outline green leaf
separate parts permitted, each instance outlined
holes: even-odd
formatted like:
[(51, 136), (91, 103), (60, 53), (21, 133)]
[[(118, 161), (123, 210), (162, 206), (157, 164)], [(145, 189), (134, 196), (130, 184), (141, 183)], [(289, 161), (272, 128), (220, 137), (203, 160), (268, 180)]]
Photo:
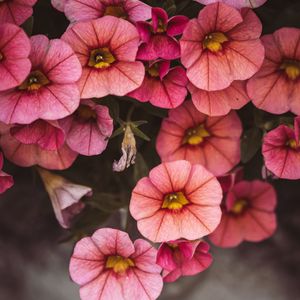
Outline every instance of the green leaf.
[(149, 142), (151, 139), (139, 129), (137, 127), (131, 126), (132, 131), (134, 134), (134, 135), (139, 137), (144, 140)]
[(131, 125), (135, 127), (139, 127), (140, 126), (148, 123), (148, 121), (144, 120), (140, 120), (142, 121), (135, 121), (131, 122)]
[(262, 144), (262, 139), (263, 135), (262, 131), (258, 128), (255, 127), (245, 131), (241, 142), (241, 160), (244, 164), (245, 163), (249, 162), (255, 155), (260, 148)]
[(111, 139), (121, 134), (124, 134), (125, 130), (125, 127), (122, 126), (120, 127), (114, 131), (110, 138)]

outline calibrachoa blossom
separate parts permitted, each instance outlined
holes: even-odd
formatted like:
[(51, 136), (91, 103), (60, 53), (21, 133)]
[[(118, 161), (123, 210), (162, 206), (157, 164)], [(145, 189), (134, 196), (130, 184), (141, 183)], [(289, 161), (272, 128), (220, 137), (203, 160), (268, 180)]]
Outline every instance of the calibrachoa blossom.
[(286, 125), (281, 125), (267, 133), (264, 137), (262, 151), (267, 169), (273, 173), (280, 178), (291, 179), (300, 179), (300, 145), (299, 141), (300, 123), (300, 117), (296, 117), (294, 121), (294, 128), (290, 127)]
[(136, 90), (128, 94), (128, 96), (135, 98), (142, 102), (149, 102), (155, 106), (165, 108), (174, 108), (178, 106), (185, 100), (187, 93), (186, 85), (188, 84), (188, 80), (186, 76), (185, 70), (180, 66), (176, 67), (170, 69), (170, 61), (159, 60), (159, 61), (150, 62), (146, 63), (146, 74), (143, 82), (141, 86)]
[(137, 184), (132, 193), (130, 204), (130, 211), (133, 218), (137, 220), (137, 225), (140, 233), (153, 242), (159, 242), (176, 240), (182, 238), (190, 240), (198, 239), (212, 232), (220, 222), (221, 213), (220, 206), (222, 195), (221, 187), (216, 178), (201, 165), (192, 165), (187, 161), (180, 160), (175, 162), (163, 163), (151, 170), (149, 176), (141, 179)]
[(83, 100), (75, 113), (62, 120), (59, 121), (60, 125), (64, 130), (66, 134), (66, 142), (71, 149), (83, 155), (96, 155), (102, 153), (105, 149), (107, 145), (109, 137), (111, 136), (113, 129), (113, 121), (109, 114), (108, 108), (104, 106), (95, 104), (92, 100)]
[(179, 277), (184, 276), (188, 276), (195, 275), (205, 270), (211, 265), (212, 261), (212, 257), (210, 253), (208, 253), (210, 247), (206, 242), (199, 240), (194, 241), (182, 240), (173, 241), (161, 244), (157, 254), (157, 264), (163, 268), (163, 278), (165, 282), (172, 282), (176, 281)]
[(246, 81), (234, 81), (229, 87), (222, 90), (216, 91), (207, 91), (199, 89), (190, 83), (188, 86), (188, 88), (191, 94), (192, 100), (196, 108), (201, 112), (210, 116), (218, 116), (225, 115), (229, 113), (231, 109), (239, 109), (249, 102), (250, 99), (246, 91)]
[(65, 169), (71, 166), (78, 154), (70, 149), (65, 143), (65, 136), (63, 130), (61, 129), (56, 121), (49, 122), (42, 120), (38, 120), (28, 125), (6, 125), (0, 122), (0, 144), (6, 158), (18, 165), (24, 167), (35, 165), (39, 165), (48, 169)]
[(125, 20), (110, 16), (91, 21), (78, 23), (68, 29), (62, 38), (70, 44), (79, 58), (83, 68), (83, 73), (78, 83), (81, 94), (81, 98), (103, 97), (109, 94), (123, 96), (139, 87), (143, 80), (145, 71), (142, 63), (135, 60), (139, 42), (139, 36), (135, 26)]
[(68, 19), (72, 22), (84, 21), (89, 20), (97, 19), (104, 16), (113, 16), (127, 20), (132, 22), (143, 21), (147, 20), (151, 18), (151, 7), (141, 1), (135, 0), (87, 0), (83, 1), (73, 0), (68, 0), (68, 1), (65, 7), (65, 13)]
[(247, 85), (248, 93), (254, 104), (259, 108), (272, 113), (277, 114), (285, 113), (290, 110), (299, 116), (300, 112), (300, 49), (299, 45), (300, 35), (300, 29), (296, 28), (281, 28), (272, 34), (263, 36), (262, 41), (266, 50), (266, 55), (265, 60), (259, 72), (250, 79)]
[(153, 300), (157, 299), (161, 292), (163, 284), (162, 278), (160, 274), (161, 268), (155, 262), (157, 251), (146, 240), (138, 239), (133, 244), (127, 233), (114, 229), (105, 228), (97, 230), (91, 237), (82, 238), (76, 245), (70, 263), (70, 274), (73, 281), (80, 285), (80, 296), (82, 300), (133, 300), (137, 299), (142, 300)]
[(266, 182), (257, 180), (253, 181), (239, 181), (226, 195), (221, 222), (217, 228), (208, 238), (216, 245), (222, 247), (234, 247), (244, 241), (258, 242), (270, 237), (274, 232), (276, 228), (276, 216), (274, 212), (276, 204), (276, 193), (272, 185)]
[(207, 6), (200, 11), (197, 19), (192, 19), (187, 26), (180, 41), (182, 54), (181, 59), (182, 63), (187, 69), (187, 75), (189, 79), (194, 85), (200, 89), (211, 91), (225, 89), (235, 80), (244, 80), (249, 78), (257, 72), (263, 63), (264, 55), (264, 48), (259, 39), (262, 29), (262, 25), (259, 19), (251, 9), (243, 9), (240, 11), (223, 3), (218, 2)]
[(264, 4), (267, 0), (193, 0), (200, 3), (206, 5), (217, 2), (222, 2), (227, 4), (233, 7), (240, 8), (246, 7), (255, 8), (260, 6)]
[(0, 23), (13, 23), (19, 25), (23, 23), (32, 15), (33, 11), (32, 7), (34, 6), (37, 1), (38, 0), (1, 0), (0, 3)]
[(30, 43), (29, 39), (23, 30), (15, 25), (6, 23), (7, 24), (0, 24), (0, 91), (7, 90), (16, 86), (22, 83), (30, 72), (31, 64), (29, 59), (28, 59), (30, 51)]
[(13, 89), (0, 93), (0, 121), (10, 124), (14, 123), (27, 124), (39, 119), (56, 120), (71, 114), (79, 106), (80, 96), (79, 91), (75, 82), (81, 77), (81, 66), (78, 59), (70, 46), (63, 41), (58, 39), (50, 40), (44, 35), (31, 36), (31, 49), (30, 58), (32, 65), (31, 71), (22, 84)]
[(72, 223), (73, 218), (78, 214), (84, 209), (85, 205), (81, 200), (84, 196), (92, 196), (92, 189), (89, 187), (72, 183), (60, 176), (38, 167), (38, 171), (44, 184), (45, 188), (48, 193), (57, 219), (60, 224), (63, 228), (70, 228)]
[(69, 0), (51, 0), (51, 2), (52, 6), (58, 10), (59, 11), (64, 12), (64, 11), (66, 4)]
[(191, 101), (186, 101), (178, 108), (169, 111), (169, 117), (163, 120), (156, 142), (156, 150), (163, 161), (172, 161), (182, 159), (187, 160), (194, 164), (201, 164), (211, 172), (216, 175), (222, 175), (230, 170), (240, 162), (240, 139), (242, 131), (241, 123), (237, 114), (233, 111), (226, 116), (218, 117), (209, 117), (199, 112), (195, 107)]
[(14, 182), (13, 177), (10, 175), (9, 175), (2, 171), (4, 161), (3, 156), (3, 155), (0, 151), (0, 194), (5, 192), (8, 189), (13, 186)]
[(143, 43), (140, 45), (138, 53), (136, 58), (143, 60), (154, 60), (158, 58), (167, 59), (165, 60), (175, 59), (180, 57), (180, 46), (178, 42), (175, 38), (175, 36), (181, 35), (189, 19), (185, 16), (175, 16), (169, 19), (167, 13), (161, 8), (156, 7), (152, 9), (152, 22), (137, 22), (137, 28), (140, 34), (141, 39)]
[(226, 193), (233, 188), (234, 185), (243, 179), (244, 171), (242, 167), (237, 167), (232, 171), (222, 176), (218, 176), (217, 178), (222, 188), (224, 194), (225, 193)]

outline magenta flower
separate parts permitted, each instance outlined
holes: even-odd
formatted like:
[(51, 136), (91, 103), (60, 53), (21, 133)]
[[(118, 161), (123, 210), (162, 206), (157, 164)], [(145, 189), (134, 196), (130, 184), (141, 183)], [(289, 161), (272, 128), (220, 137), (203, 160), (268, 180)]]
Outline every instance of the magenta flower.
[(92, 196), (92, 189), (89, 187), (72, 183), (60, 176), (50, 172), (44, 169), (38, 168), (38, 171), (44, 184), (45, 188), (48, 193), (57, 219), (60, 224), (63, 228), (70, 228), (74, 217), (78, 214), (84, 209), (85, 205), (81, 200), (84, 196)]
[(250, 79), (247, 85), (248, 93), (254, 104), (259, 108), (274, 114), (279, 114), (284, 113), (290, 110), (299, 116), (300, 112), (300, 101), (299, 97), (300, 93), (300, 48), (298, 42), (300, 38), (300, 28), (281, 28), (272, 34), (263, 36), (262, 41), (266, 50), (266, 56), (263, 64), (259, 72)]
[(161, 274), (160, 276), (161, 268), (155, 263), (157, 251), (146, 240), (138, 239), (133, 244), (127, 233), (114, 229), (105, 228), (97, 230), (91, 237), (86, 237), (80, 240), (76, 245), (70, 263), (70, 274), (73, 281), (80, 285), (80, 296), (82, 300), (133, 300), (137, 299), (142, 300), (153, 300), (157, 299), (161, 292), (163, 285)]
[(0, 151), (0, 194), (4, 193), (7, 189), (11, 188), (14, 184), (14, 181), (12, 176), (7, 174), (6, 173), (2, 171), (4, 161), (3, 156), (3, 155)]
[(220, 247), (234, 247), (238, 245), (243, 241), (258, 242), (270, 237), (274, 232), (276, 228), (276, 216), (274, 212), (276, 204), (276, 193), (271, 184), (258, 180), (253, 181), (239, 181), (226, 195), (221, 222), (215, 231), (208, 236), (211, 242)]
[(66, 142), (70, 148), (80, 154), (89, 156), (92, 155), (97, 155), (103, 152), (107, 146), (108, 140), (112, 133), (113, 129), (113, 121), (109, 114), (109, 111), (107, 107), (100, 105), (96, 105), (92, 100), (83, 100), (74, 114), (64, 119), (59, 121), (60, 125), (64, 130), (66, 134)]
[(21, 25), (22, 24), (33, 14), (33, 10), (32, 8), (38, 0), (3, 0), (1, 1), (0, 2), (0, 23), (13, 23), (17, 25)]
[(200, 3), (206, 5), (217, 2), (222, 2), (236, 8), (241, 8), (245, 7), (254, 8), (258, 7), (264, 4), (267, 0), (193, 0)]
[(190, 240), (198, 239), (212, 232), (220, 222), (221, 213), (220, 206), (222, 195), (221, 187), (216, 178), (201, 165), (192, 165), (187, 161), (180, 160), (175, 162), (163, 163), (151, 170), (149, 176), (141, 179), (137, 184), (132, 193), (130, 204), (130, 212), (134, 219), (136, 219), (138, 228), (141, 234), (153, 242), (159, 242), (170, 241), (184, 238)]
[(182, 67), (175, 67), (170, 69), (170, 61), (159, 60), (159, 61), (150, 62), (146, 63), (146, 74), (144, 80), (142, 84), (139, 88), (132, 92), (127, 95), (131, 97), (135, 98), (142, 102), (149, 102), (153, 105), (158, 107), (167, 108), (174, 108), (178, 106), (185, 100), (187, 93), (186, 87), (188, 82), (185, 71)]
[(243, 179), (244, 172), (242, 167), (237, 167), (232, 171), (222, 176), (218, 176), (217, 178), (222, 188), (224, 194), (225, 193), (226, 193), (232, 189), (236, 183), (237, 183)]
[(147, 20), (151, 18), (151, 7), (141, 1), (135, 0), (87, 0), (83, 1), (73, 0), (68, 0), (65, 6), (65, 13), (68, 19), (72, 22), (85, 21), (90, 20), (94, 20), (107, 15), (116, 17), (124, 19), (134, 23), (138, 21), (143, 21)]
[(222, 90), (214, 91), (207, 91), (199, 89), (190, 83), (188, 86), (189, 91), (190, 91), (193, 103), (198, 110), (203, 113), (210, 116), (220, 116), (228, 114), (232, 108), (233, 109), (238, 110), (248, 103), (250, 99), (246, 91), (246, 81), (234, 81), (229, 87)]
[(140, 46), (138, 51), (137, 58), (143, 60), (155, 60), (158, 58), (160, 58), (168, 60), (175, 59), (180, 57), (180, 46), (178, 42), (174, 36), (181, 35), (188, 22), (188, 18), (185, 16), (175, 16), (169, 19), (167, 13), (162, 9), (155, 6), (152, 10), (152, 22), (137, 22), (137, 28), (140, 34), (141, 39), (143, 43)]
[(15, 87), (23, 82), (29, 73), (31, 68), (31, 64), (28, 58), (30, 51), (30, 43), (29, 39), (25, 33), (22, 29), (12, 24), (0, 24), (0, 87), (0, 91), (7, 90), (11, 88)]
[(200, 12), (197, 19), (190, 20), (186, 28), (180, 41), (181, 47), (181, 60), (183, 64), (187, 69), (187, 75), (190, 81), (198, 88), (203, 90), (212, 91), (225, 89), (235, 80), (244, 80), (249, 78), (257, 72), (263, 63), (264, 55), (264, 48), (259, 39), (262, 29), (262, 25), (259, 19), (251, 9), (242, 9), (241, 12), (234, 8), (219, 2), (204, 7)]
[(145, 71), (142, 63), (135, 60), (139, 42), (139, 37), (136, 28), (130, 23), (122, 19), (110, 16), (106, 16), (99, 19), (82, 23), (77, 23), (68, 29), (62, 38), (71, 45), (78, 57), (83, 67), (83, 73), (78, 83), (81, 94), (81, 98), (103, 97), (109, 94), (123, 96), (139, 87), (142, 83)]
[(6, 158), (18, 165), (24, 167), (35, 165), (39, 165), (47, 169), (65, 169), (71, 166), (78, 154), (70, 149), (65, 143), (65, 138), (63, 130), (61, 129), (56, 121), (49, 122), (42, 120), (38, 120), (28, 125), (10, 125), (0, 124), (0, 144)]
[(156, 142), (156, 149), (162, 161), (173, 161), (182, 159), (187, 160), (193, 164), (201, 164), (208, 170), (217, 176), (223, 175), (239, 163), (240, 159), (240, 139), (242, 132), (242, 126), (238, 116), (234, 111), (225, 116), (219, 117), (209, 117), (199, 112), (195, 107), (191, 101), (185, 101), (180, 107), (169, 111), (169, 117), (163, 120)]
[(64, 11), (66, 4), (69, 0), (51, 0), (51, 3), (54, 8), (61, 12), (65, 12)]
[(16, 88), (0, 93), (0, 103), (1, 107), (0, 114), (0, 121), (9, 124), (15, 123), (24, 124), (28, 124), (38, 119), (54, 120), (59, 119), (71, 114), (78, 107), (80, 99), (79, 91), (75, 82), (80, 78), (81, 72), (81, 66), (78, 59), (69, 45), (59, 39), (50, 40), (44, 35), (31, 36), (31, 51), (30, 58), (32, 65), (31, 71), (23, 83)]
[(273, 173), (280, 178), (291, 179), (300, 179), (300, 145), (299, 141), (300, 121), (300, 117), (296, 117), (294, 120), (294, 128), (285, 125), (281, 125), (267, 133), (264, 138), (263, 143), (262, 151), (267, 169)]
[(166, 282), (172, 282), (176, 281), (179, 277), (184, 276), (188, 276), (195, 275), (205, 270), (211, 265), (212, 261), (212, 256), (208, 252), (210, 247), (206, 242), (199, 240), (194, 241), (182, 240), (177, 240), (169, 242), (165, 243), (162, 243), (159, 249), (157, 254), (157, 258), (156, 262), (163, 268), (163, 280)]

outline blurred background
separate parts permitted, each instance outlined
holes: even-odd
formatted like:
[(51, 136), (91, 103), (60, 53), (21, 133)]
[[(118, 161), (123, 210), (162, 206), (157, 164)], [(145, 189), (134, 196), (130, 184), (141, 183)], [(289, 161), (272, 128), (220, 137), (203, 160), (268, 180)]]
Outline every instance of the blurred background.
[[(136, 166), (121, 174), (112, 174), (111, 167), (112, 161), (120, 156), (121, 137), (113, 139), (103, 155), (91, 158), (83, 157), (79, 158), (71, 169), (60, 173), (74, 182), (92, 186), (95, 191), (93, 201), (98, 201), (100, 209), (91, 209), (87, 204), (87, 208), (78, 219), (72, 231), (63, 230), (56, 221), (50, 201), (34, 168), (20, 168), (6, 161), (3, 169), (14, 176), (15, 186), (0, 197), (0, 300), (79, 300), (78, 287), (69, 280), (68, 266), (75, 240), (101, 226), (120, 227), (120, 216), (117, 210), (128, 203), (131, 191), (137, 179), (147, 173), (148, 169), (158, 164), (159, 160), (155, 152), (155, 138), (162, 118), (167, 112), (146, 105), (140, 106), (135, 104), (136, 108), (133, 114), (133, 120), (147, 120), (149, 124), (143, 127), (143, 131), (152, 138), (150, 143), (137, 139), (139, 154)], [(159, 300), (196, 300), (200, 299), (213, 300), (300, 300), (300, 181), (286, 181), (282, 180), (273, 182), (278, 193), (278, 230), (272, 238), (262, 243), (244, 243), (235, 249), (220, 249), (212, 247), (214, 263), (208, 270), (198, 276), (181, 279), (175, 283), (165, 285), (163, 293)], [(256, 10), (263, 23), (265, 33), (270, 33), (283, 26), (291, 26), (300, 27), (300, 0), (269, 0), (264, 6)], [(68, 25), (64, 15), (54, 10), (50, 5), (50, 0), (40, 0), (35, 8), (34, 19), (25, 25), (30, 31), (33, 23), (33, 34), (44, 33), (51, 38), (60, 37)], [(244, 151), (245, 174), (248, 179), (261, 177), (262, 160), (259, 149), (260, 138), (248, 141), (243, 139)], [(100, 102), (107, 105), (124, 119), (128, 110), (133, 104), (129, 99), (122, 100), (108, 97)], [(255, 126), (255, 110), (250, 103), (239, 112), (245, 130), (252, 130)], [(177, 11), (190, 17), (196, 16), (201, 6), (194, 1), (175, 1)], [(134, 222), (130, 222), (131, 237), (137, 236)], [(156, 5), (163, 3), (170, 6), (171, 1), (144, 1)], [(269, 120), (273, 117), (263, 113), (262, 120)]]

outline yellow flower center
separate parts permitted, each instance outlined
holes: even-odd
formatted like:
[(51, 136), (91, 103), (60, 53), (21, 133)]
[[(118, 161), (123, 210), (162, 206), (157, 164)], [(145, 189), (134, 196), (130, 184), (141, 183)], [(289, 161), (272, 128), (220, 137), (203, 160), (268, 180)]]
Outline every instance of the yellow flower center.
[(289, 141), (288, 139), (287, 146), (293, 149), (298, 149), (300, 145), (299, 144), (295, 139), (290, 139)]
[(242, 199), (235, 201), (235, 202), (233, 206), (230, 210), (232, 213), (236, 214), (240, 214), (245, 210), (248, 205), (248, 201), (244, 199)]
[(126, 19), (128, 18), (128, 15), (122, 6), (115, 6), (111, 5), (113, 6), (108, 6), (105, 8), (104, 15), (114, 16), (119, 18)]
[(156, 63), (154, 64), (150, 67), (146, 67), (146, 70), (151, 77), (159, 77), (159, 73), (158, 64)]
[(77, 116), (84, 121), (95, 120), (97, 119), (97, 115), (95, 111), (93, 110), (87, 105), (81, 104), (83, 105), (80, 105), (76, 112)]
[(101, 48), (93, 50), (92, 50), (90, 54), (90, 58), (88, 64), (88, 66), (93, 67), (99, 69), (111, 67), (109, 66), (116, 61), (115, 57), (113, 55), (107, 47), (103, 47), (105, 48)]
[(280, 67), (281, 70), (284, 70), (285, 73), (290, 80), (295, 80), (299, 78), (300, 76), (300, 61), (287, 60), (283, 62)]
[(157, 33), (161, 33), (166, 32), (167, 28), (167, 25), (163, 23), (164, 22), (160, 19), (158, 19), (158, 22)]
[(189, 204), (189, 202), (186, 198), (184, 194), (181, 192), (177, 192), (175, 193), (167, 194), (164, 198), (163, 205), (162, 203), (162, 208), (168, 209), (171, 210), (179, 210), (184, 206), (188, 204)]
[(19, 86), (19, 90), (35, 91), (46, 85), (50, 83), (50, 82), (46, 76), (40, 71), (37, 70), (30, 73), (23, 83)]
[(115, 273), (120, 274), (122, 274), (126, 272), (128, 268), (132, 267), (136, 266), (135, 265), (132, 259), (128, 258), (125, 258), (117, 255), (115, 256), (109, 256), (106, 262), (106, 268), (108, 269), (112, 269)]
[(183, 140), (183, 144), (196, 145), (198, 145), (202, 143), (205, 139), (205, 138), (210, 136), (210, 134), (205, 128), (203, 124), (200, 125), (196, 127), (192, 128), (191, 128), (187, 130)]
[(214, 53), (221, 51), (223, 48), (222, 44), (228, 41), (228, 39), (225, 34), (224, 34), (220, 32), (214, 32), (216, 33), (212, 33), (206, 36), (203, 42), (203, 48), (208, 50)]

